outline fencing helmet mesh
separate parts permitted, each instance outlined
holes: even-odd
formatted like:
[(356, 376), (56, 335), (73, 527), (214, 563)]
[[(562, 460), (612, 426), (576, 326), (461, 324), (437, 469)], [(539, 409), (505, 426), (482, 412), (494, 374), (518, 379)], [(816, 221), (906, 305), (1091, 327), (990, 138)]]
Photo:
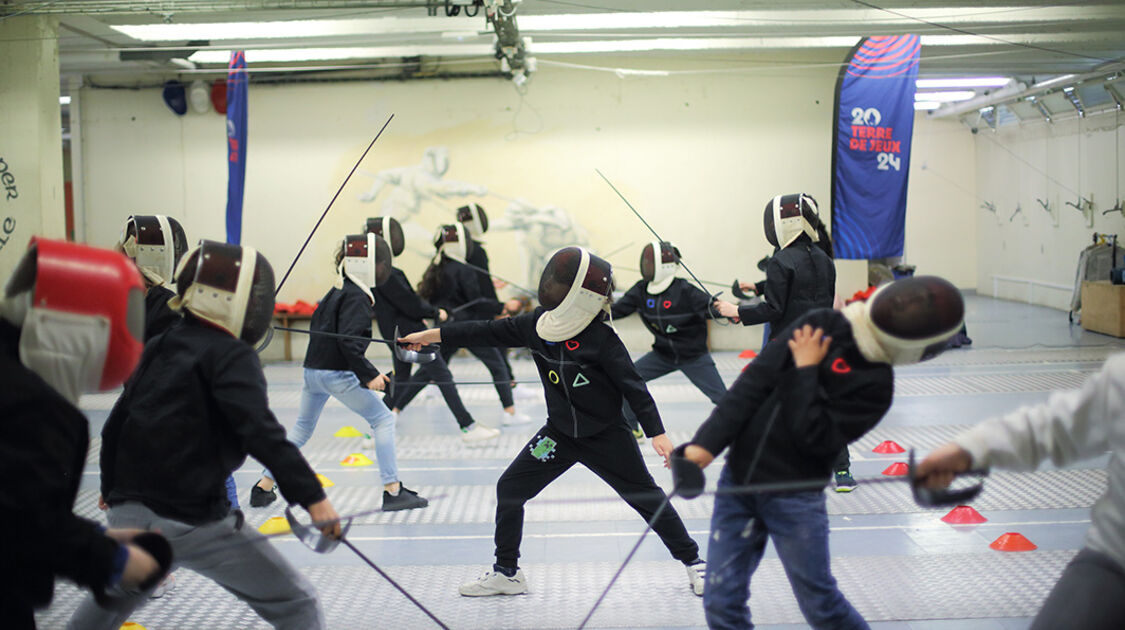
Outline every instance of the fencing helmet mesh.
[(932, 358), (944, 351), (947, 340), (962, 328), (964, 313), (964, 304), (960, 291), (948, 281), (936, 276), (918, 276), (903, 279), (883, 285), (864, 302), (855, 302), (845, 307), (843, 313), (851, 323), (854, 335), (860, 350), (869, 360), (900, 365), (914, 363)]
[(674, 280), (680, 257), (678, 250), (672, 243), (665, 241), (654, 241), (647, 244), (642, 250), (640, 261), (640, 271), (643, 279), (648, 283), (646, 289), (649, 294), (659, 294), (667, 290)]
[(474, 203), (469, 205), (461, 206), (457, 212), (457, 218), (460, 223), (463, 224), (471, 237), (477, 238), (487, 232), (489, 224), (487, 215), (483, 207), (478, 204)]
[(123, 229), (118, 248), (135, 261), (143, 276), (153, 285), (171, 283), (174, 272), (182, 257), (188, 248), (186, 235), (181, 225), (176, 219), (163, 215), (134, 215), (129, 217)]
[(440, 225), (435, 233), (434, 242), (434, 247), (448, 257), (461, 262), (466, 262), (472, 246), (464, 226), (460, 223)]
[(267, 259), (253, 248), (208, 240), (204, 240), (185, 255), (175, 274), (178, 296), (168, 302), (173, 309), (185, 309), (195, 316), (216, 326), (253, 346), (263, 338), (268, 330), (273, 313), (275, 284), (273, 270)]
[(39, 376), (64, 397), (74, 403), (81, 393), (113, 389), (125, 381), (134, 369), (143, 349), (144, 307), (144, 285), (135, 265), (118, 252), (61, 241), (34, 238), (6, 284), (0, 304), (0, 316), (21, 329), (18, 351), (21, 363)]
[(771, 200), (764, 209), (764, 225), (766, 237), (773, 246), (780, 249), (788, 246), (802, 234), (806, 234), (814, 243), (820, 239), (815, 228), (818, 211), (816, 201), (809, 195), (801, 193), (799, 194), (779, 195)]
[(392, 257), (397, 257), (403, 253), (405, 246), (404, 232), (400, 223), (395, 218), (388, 216), (368, 218), (365, 225), (365, 232), (374, 234), (383, 238), (390, 245)]
[(545, 341), (560, 342), (572, 338), (584, 329), (604, 311), (608, 312), (614, 285), (611, 265), (607, 261), (589, 253), (586, 249), (579, 247), (566, 247), (556, 252), (547, 263), (542, 274), (538, 290), (539, 303), (547, 310), (536, 322), (536, 332)]
[(362, 288), (376, 287), (384, 283), (390, 277), (392, 255), (391, 248), (383, 238), (373, 233), (369, 232), (365, 234), (347, 235), (344, 240), (344, 254), (341, 264), (341, 272)]

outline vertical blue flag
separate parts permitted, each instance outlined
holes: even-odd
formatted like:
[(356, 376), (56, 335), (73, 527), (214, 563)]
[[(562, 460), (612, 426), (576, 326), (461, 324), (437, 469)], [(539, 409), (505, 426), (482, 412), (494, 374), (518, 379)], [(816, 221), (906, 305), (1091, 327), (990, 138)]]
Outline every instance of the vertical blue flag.
[(228, 67), (227, 90), (227, 137), (228, 159), (228, 195), (226, 211), (226, 230), (228, 243), (240, 244), (246, 161), (248, 76), (244, 51), (232, 51)]
[(902, 256), (904, 247), (904, 232), (909, 162), (914, 115), (913, 105), (920, 52), (920, 41), (917, 35), (863, 38), (851, 52), (839, 76), (836, 89), (836, 117), (834, 121), (832, 171), (832, 233), (836, 257), (844, 259), (868, 259)]

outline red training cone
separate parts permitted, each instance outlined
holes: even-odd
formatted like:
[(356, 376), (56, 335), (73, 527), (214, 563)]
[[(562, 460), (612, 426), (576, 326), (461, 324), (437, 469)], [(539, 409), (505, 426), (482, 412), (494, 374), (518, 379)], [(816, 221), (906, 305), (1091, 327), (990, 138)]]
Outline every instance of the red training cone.
[(750, 349), (746, 349), (739, 354), (739, 358), (746, 359), (756, 358), (757, 354), (756, 352)]
[(904, 448), (895, 442), (888, 440), (889, 441), (884, 441), (872, 449), (874, 453), (883, 454), (896, 454), (905, 452)]
[(1037, 546), (1021, 534), (1013, 532), (1009, 532), (1002, 535), (990, 544), (990, 548), (1001, 551), (1008, 551), (1012, 552), (1023, 551), (1029, 551), (1037, 549)]
[(881, 474), (888, 476), (904, 476), (908, 474), (908, 467), (906, 463), (900, 462), (896, 462), (885, 469)]
[(956, 507), (940, 519), (946, 523), (955, 525), (974, 524), (984, 523), (988, 520), (971, 506), (960, 505)]

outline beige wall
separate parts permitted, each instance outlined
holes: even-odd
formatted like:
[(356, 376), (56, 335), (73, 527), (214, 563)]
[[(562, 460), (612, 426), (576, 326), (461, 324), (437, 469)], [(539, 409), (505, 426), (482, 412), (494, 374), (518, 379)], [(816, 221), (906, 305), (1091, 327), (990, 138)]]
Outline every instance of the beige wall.
[[(992, 294), (994, 278), (998, 276), (1062, 285), (1064, 289), (1037, 286), (1031, 293), (1026, 282), (997, 281), (998, 297), (1032, 302), (1068, 310), (1079, 252), (1090, 243), (1093, 231), (1122, 234), (1125, 220), (1121, 213), (1101, 214), (1113, 206), (1120, 193), (1120, 183), (1125, 173), (1119, 157), (1125, 153), (1125, 142), (1117, 113), (1045, 124), (1040, 122), (1001, 128), (997, 133), (982, 129), (975, 138), (978, 203), (989, 201), (997, 206), (997, 216), (978, 207), (977, 214), (979, 260), (978, 283), (982, 293)], [(1095, 201), (1093, 227), (1089, 226), (1081, 213), (1065, 202), (1077, 203), (1077, 193)], [(1035, 199), (1047, 199), (1058, 220), (1042, 209)], [(1018, 203), (1023, 213), (1010, 220)]]
[[(834, 69), (806, 70), (771, 76), (730, 74), (619, 78), (614, 74), (551, 67), (538, 72), (522, 98), (508, 82), (496, 79), (386, 83), (251, 85), (243, 243), (258, 246), (282, 274), (353, 163), (390, 113), (396, 116), (360, 169), (371, 172), (419, 163), (426, 146), (447, 146), (451, 165), (445, 178), (486, 186), (490, 192), (566, 209), (586, 228), (592, 248), (605, 253), (634, 242), (611, 262), (635, 268), (639, 249), (652, 237), (594, 171), (600, 168), (664, 237), (676, 242), (692, 270), (702, 278), (728, 283), (735, 277), (757, 279), (756, 261), (771, 250), (762, 232), (761, 209), (775, 193), (806, 191), (828, 204)], [(121, 221), (131, 212), (163, 212), (182, 217), (190, 238), (222, 238), (226, 187), (224, 118), (216, 114), (175, 116), (164, 106), (158, 90), (85, 90), (82, 94), (88, 232), (91, 242), (107, 245), (116, 240)], [(382, 195), (372, 204), (358, 200), (373, 180), (358, 172), (343, 192), (281, 293), (281, 301), (319, 299), (331, 281), (330, 252), (336, 238), (360, 228), (363, 218), (380, 214)], [(976, 280), (971, 258), (944, 255), (931, 236), (954, 231), (972, 204), (952, 204), (937, 194), (912, 194), (908, 213), (907, 260), (968, 287)], [(971, 152), (950, 125), (918, 123), (911, 186), (932, 185), (916, 172), (922, 155), (926, 164), (941, 164), (957, 177), (971, 172)], [(485, 238), (494, 271), (517, 281), (526, 280), (514, 232), (492, 231)], [(429, 253), (429, 232), (450, 219), (461, 197), (440, 203), (423, 203), (411, 247)], [(724, 348), (758, 347), (760, 328), (715, 328), (713, 344)], [(424, 255), (407, 251), (398, 262), (416, 282), (428, 261)], [(627, 323), (619, 327), (631, 348), (640, 349), (652, 341), (646, 333)], [(491, 194), (478, 198), (495, 220), (504, 213), (507, 202)], [(638, 275), (621, 270), (618, 285), (626, 289)]]
[(51, 17), (21, 16), (0, 21), (0, 95), (0, 188), (0, 287), (23, 253), (32, 234), (56, 238), (64, 237), (65, 222), (58, 64), (57, 21)]

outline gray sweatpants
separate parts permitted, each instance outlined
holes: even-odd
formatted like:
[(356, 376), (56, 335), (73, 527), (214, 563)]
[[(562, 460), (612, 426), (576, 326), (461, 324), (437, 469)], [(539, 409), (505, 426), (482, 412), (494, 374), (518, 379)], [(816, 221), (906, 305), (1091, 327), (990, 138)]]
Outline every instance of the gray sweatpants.
[[(251, 527), (235, 527), (241, 519), (232, 513), (222, 520), (196, 526), (161, 517), (142, 504), (130, 502), (111, 507), (107, 512), (111, 528), (135, 528), (160, 531), (170, 542), (174, 553), (174, 568), (184, 567), (211, 579), (246, 603), (277, 629), (303, 630), (325, 628), (325, 621), (314, 588), (264, 537)], [(128, 610), (118, 611), (105, 610), (97, 605), (92, 596), (88, 596), (75, 612), (68, 624), (68, 630), (118, 630), (136, 608), (147, 601), (146, 597), (138, 598)]]
[(1125, 569), (1108, 556), (1084, 547), (1070, 562), (1046, 599), (1042, 608), (1030, 626), (1030, 630), (1052, 630), (1063, 628), (1078, 630), (1120, 630), (1125, 619)]

